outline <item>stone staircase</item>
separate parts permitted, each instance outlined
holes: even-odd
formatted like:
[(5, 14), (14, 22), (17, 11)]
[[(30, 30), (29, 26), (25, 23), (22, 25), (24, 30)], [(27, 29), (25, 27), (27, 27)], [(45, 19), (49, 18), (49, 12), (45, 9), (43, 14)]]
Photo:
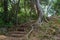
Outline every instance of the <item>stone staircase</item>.
[[(8, 36), (15, 37), (23, 37), (27, 34), (26, 29), (25, 27), (19, 27), (21, 28), (16, 28), (16, 30), (12, 31), (11, 30), (8, 34)], [(13, 29), (14, 29), (14, 28), (13, 27)]]

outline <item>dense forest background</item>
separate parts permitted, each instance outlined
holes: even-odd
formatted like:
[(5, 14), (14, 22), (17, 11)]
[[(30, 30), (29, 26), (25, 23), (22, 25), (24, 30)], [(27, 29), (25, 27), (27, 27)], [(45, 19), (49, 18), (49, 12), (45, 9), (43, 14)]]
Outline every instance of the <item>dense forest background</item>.
[[(9, 26), (14, 24), (21, 24), (21, 23), (24, 23), (32, 20), (36, 20), (38, 18), (38, 16), (40, 16), (38, 10), (42, 10), (42, 12), (40, 14), (46, 17), (50, 17), (55, 15), (60, 15), (60, 11), (59, 10), (60, 10), (60, 6), (59, 6), (60, 5), (60, 1), (59, 0), (38, 0), (39, 1), (39, 4), (37, 4), (37, 1), (36, 0), (0, 0), (0, 26), (7, 25)], [(38, 8), (38, 6), (37, 5), (39, 5), (40, 7)], [(39, 9), (39, 8), (41, 8)]]
[[(38, 36), (40, 38), (40, 40), (45, 40), (43, 38), (47, 38), (49, 40), (51, 39), (51, 40), (53, 40), (52, 38), (54, 35), (56, 36), (56, 34), (59, 34), (60, 35), (60, 0), (0, 0), (0, 29), (1, 31), (0, 32), (1, 34), (3, 33), (3, 34), (6, 34), (6, 30), (8, 34), (8, 30), (10, 32), (11, 30), (15, 30), (16, 31), (16, 29), (20, 28), (19, 28), (24, 26), (25, 28), (28, 27), (26, 30), (30, 30), (30, 31), (27, 31), (27, 35), (32, 35), (32, 33), (31, 32), (33, 31), (33, 28), (35, 32), (36, 30), (39, 30), (37, 33), (38, 33)], [(29, 29), (31, 27), (31, 29)], [(6, 29), (4, 29), (5, 27)], [(2, 32), (2, 30), (4, 31)], [(25, 27), (25, 26), (27, 26)], [(55, 38), (54, 39), (55, 40)], [(4, 30), (3, 29), (4, 29)], [(42, 31), (42, 32), (41, 32)], [(2, 32), (2, 33), (1, 33)], [(31, 34), (30, 33), (31, 33)], [(45, 33), (45, 34), (44, 34)], [(44, 35), (43, 34), (44, 34)], [(51, 38), (50, 37), (51, 37)], [(59, 37), (60, 38), (60, 37)], [(50, 39), (49, 39), (50, 38)], [(56, 40), (57, 40), (57, 39)]]

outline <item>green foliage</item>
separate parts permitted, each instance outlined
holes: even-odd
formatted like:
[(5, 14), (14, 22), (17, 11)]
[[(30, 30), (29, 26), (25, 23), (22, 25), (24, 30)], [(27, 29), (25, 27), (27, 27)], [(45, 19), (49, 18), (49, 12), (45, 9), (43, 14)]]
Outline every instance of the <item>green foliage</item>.
[[(38, 17), (37, 13), (35, 12), (35, 9), (33, 9), (33, 8), (31, 9), (31, 4), (30, 4), (30, 0), (20, 0), (19, 9), (17, 15), (18, 16), (18, 21), (19, 23), (24, 23), (30, 21), (30, 20), (36, 20)], [(18, 5), (13, 3), (10, 0), (8, 0), (8, 16), (7, 16), (9, 18), (8, 20), (10, 21), (8, 23), (7, 22), (5, 23), (4, 19), (7, 19), (5, 18), (6, 16), (4, 15), (4, 6), (3, 6), (4, 4), (3, 4), (3, 1), (0, 2), (0, 26), (2, 26), (2, 25), (7, 25), (10, 26), (10, 25), (13, 25), (15, 21), (16, 22), (16, 15), (15, 12), (16, 10), (15, 10), (15, 5)], [(60, 15), (60, 11), (59, 11), (60, 10), (60, 6), (59, 6), (60, 5), (60, 0), (53, 0), (53, 2), (50, 4), (53, 5), (51, 9), (49, 9), (50, 11), (49, 12), (50, 14), (53, 14), (53, 12), (55, 10), (57, 11), (57, 15)], [(48, 5), (49, 2), (49, 0), (41, 0), (41, 5), (44, 5), (41, 7)], [(47, 16), (48, 14), (46, 14)], [(59, 22), (60, 22), (60, 19)], [(53, 9), (55, 9), (53, 10)], [(52, 12), (52, 13), (51, 12)], [(45, 15), (45, 14), (44, 15)]]
[(0, 26), (4, 25), (4, 21), (0, 18)]
[(60, 15), (60, 10), (59, 12), (60, 8), (60, 0), (57, 0), (55, 4), (54, 3), (54, 8), (56, 11), (57, 15)]

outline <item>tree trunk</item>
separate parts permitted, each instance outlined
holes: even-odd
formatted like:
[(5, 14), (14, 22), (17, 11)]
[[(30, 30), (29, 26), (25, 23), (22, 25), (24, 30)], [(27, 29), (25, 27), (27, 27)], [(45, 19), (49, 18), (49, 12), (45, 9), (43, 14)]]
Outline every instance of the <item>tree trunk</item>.
[(18, 26), (18, 15), (17, 15), (19, 12), (19, 6), (20, 0), (19, 0), (17, 4), (16, 5), (16, 18), (15, 16), (16, 20), (16, 26)]
[(39, 0), (30, 0), (31, 2), (31, 7), (33, 10), (34, 8), (38, 16), (37, 23), (40, 24), (42, 22), (43, 18), (43, 9), (42, 8)]
[(39, 17), (37, 22), (40, 23), (42, 22), (43, 16), (43, 11), (41, 7), (40, 2), (39, 0), (34, 0), (36, 1), (36, 5), (37, 11)]
[(3, 18), (6, 24), (7, 23), (9, 22), (8, 13), (8, 0), (4, 0), (4, 15), (3, 13), (4, 17), (5, 18)]

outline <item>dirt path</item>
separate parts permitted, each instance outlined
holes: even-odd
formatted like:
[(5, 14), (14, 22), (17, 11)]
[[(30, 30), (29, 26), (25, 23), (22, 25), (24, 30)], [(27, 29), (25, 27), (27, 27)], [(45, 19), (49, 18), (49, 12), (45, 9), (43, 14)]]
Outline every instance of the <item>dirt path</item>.
[(24, 37), (20, 38), (21, 37), (9, 37), (4, 35), (0, 35), (0, 40), (25, 40)]

